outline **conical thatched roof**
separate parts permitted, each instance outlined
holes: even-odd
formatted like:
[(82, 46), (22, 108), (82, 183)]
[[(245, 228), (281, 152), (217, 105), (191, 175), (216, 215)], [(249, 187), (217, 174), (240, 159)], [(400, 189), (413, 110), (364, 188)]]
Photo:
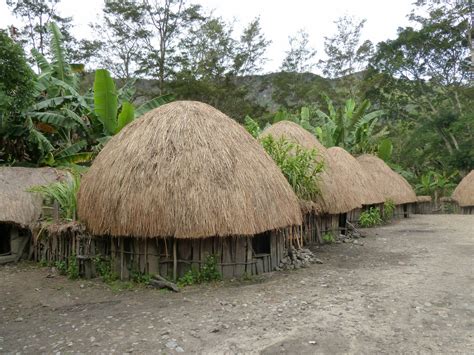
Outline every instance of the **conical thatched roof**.
[(325, 147), (317, 140), (315, 136), (297, 124), (289, 121), (281, 121), (264, 130), (261, 136), (264, 137), (270, 135), (277, 139), (283, 137), (300, 145), (307, 149), (314, 149), (315, 147), (325, 164), (325, 169), (320, 175), (319, 187), (321, 192), (314, 202), (316, 209), (324, 213), (335, 214), (347, 212), (361, 207), (360, 198), (354, 194), (354, 192), (343, 177), (337, 166)]
[(25, 227), (35, 225), (41, 215), (42, 209), (42, 198), (40, 195), (27, 191), (30, 187), (49, 184), (61, 179), (66, 175), (52, 168), (34, 168), (12, 167), (0, 167), (0, 222), (13, 223)]
[(382, 203), (386, 202), (384, 196), (376, 189), (372, 185), (369, 177), (359, 162), (349, 153), (341, 147), (332, 147), (327, 150), (337, 167), (337, 170), (341, 178), (345, 181), (345, 185), (350, 187), (355, 195), (358, 197), (362, 205), (369, 205)]
[(474, 206), (474, 169), (469, 174), (463, 178), (454, 191), (452, 195), (453, 198), (461, 207)]
[(390, 199), (397, 205), (407, 203), (417, 202), (417, 198), (413, 189), (406, 179), (394, 171), (381, 159), (375, 156), (369, 154), (365, 154), (357, 158), (357, 159), (364, 169), (370, 178), (371, 185), (381, 193), (386, 200)]
[(302, 223), (297, 197), (278, 168), (255, 139), (241, 126), (221, 112), (206, 104), (188, 101), (178, 101), (154, 109), (128, 125), (108, 142), (82, 180), (78, 198), (78, 216), (94, 235), (194, 238), (213, 236), (250, 235)]

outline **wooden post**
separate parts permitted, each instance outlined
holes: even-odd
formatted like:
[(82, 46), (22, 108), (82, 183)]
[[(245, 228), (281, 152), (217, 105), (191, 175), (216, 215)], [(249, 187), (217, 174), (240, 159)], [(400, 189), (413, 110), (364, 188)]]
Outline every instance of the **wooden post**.
[(120, 279), (123, 280), (123, 276), (124, 258), (124, 245), (123, 238), (118, 238), (120, 245)]
[(176, 282), (177, 278), (177, 242), (176, 238), (173, 238), (173, 281)]

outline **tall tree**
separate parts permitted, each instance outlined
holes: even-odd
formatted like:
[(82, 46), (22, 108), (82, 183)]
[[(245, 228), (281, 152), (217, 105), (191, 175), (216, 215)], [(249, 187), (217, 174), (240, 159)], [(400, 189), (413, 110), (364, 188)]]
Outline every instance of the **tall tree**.
[(49, 47), (49, 35), (48, 26), (50, 22), (55, 22), (59, 27), (64, 39), (64, 43), (67, 48), (74, 46), (74, 39), (69, 31), (72, 26), (72, 17), (62, 17), (58, 11), (57, 6), (61, 0), (6, 0), (7, 4), (10, 8), (13, 14), (23, 22), (23, 26), (15, 32), (21, 42), (25, 44), (27, 49), (35, 49), (43, 55), (46, 55)]
[(168, 78), (173, 76), (176, 62), (178, 44), (181, 34), (188, 29), (190, 25), (197, 21), (202, 21), (201, 9), (200, 5), (187, 4), (186, 0), (144, 0), (143, 3), (146, 14), (146, 23), (149, 35), (144, 37), (146, 48), (146, 52), (141, 64), (141, 72), (145, 74), (158, 78), (160, 91), (164, 91), (165, 82)]
[(144, 4), (136, 1), (128, 0), (118, 0), (116, 1), (106, 1), (103, 10), (103, 14), (102, 23), (92, 25), (94, 31), (98, 40), (83, 42), (82, 50), (87, 53), (89, 49), (97, 48), (96, 57), (98, 57), (98, 65), (109, 69), (115, 77), (123, 79), (129, 79), (137, 74), (140, 69), (140, 63), (143, 59), (144, 51), (145, 38), (151, 35), (145, 25), (146, 8)]
[(307, 32), (302, 29), (297, 32), (295, 36), (289, 36), (289, 49), (285, 53), (286, 55), (282, 63), (281, 68), (282, 71), (291, 72), (299, 72), (297, 73), (309, 72), (316, 65), (313, 61), (316, 54), (316, 50), (312, 48), (309, 44), (309, 36)]
[(240, 41), (237, 45), (236, 52), (234, 59), (234, 67), (237, 74), (244, 75), (253, 74), (261, 70), (266, 61), (264, 55), (267, 48), (271, 43), (271, 41), (267, 40), (262, 32), (260, 24), (260, 18), (258, 17), (249, 23), (247, 27), (243, 31), (242, 35), (240, 37)]
[(373, 51), (372, 43), (368, 40), (362, 42), (361, 37), (361, 32), (366, 21), (365, 19), (359, 20), (351, 16), (343, 16), (336, 20), (337, 31), (333, 36), (325, 37), (324, 45), (327, 58), (326, 60), (320, 60), (319, 64), (325, 75), (331, 78), (340, 78), (344, 87), (347, 89), (349, 95), (354, 97), (356, 89), (356, 81), (354, 77), (355, 73), (366, 68), (368, 61)]
[(466, 155), (472, 154), (474, 112), (472, 108), (472, 102), (474, 93), (469, 82), (470, 48), (469, 38), (471, 29), (470, 22), (471, 6), (468, 2), (456, 1), (419, 1), (415, 10), (410, 14), (410, 19), (416, 26), (399, 29), (398, 38), (380, 43), (372, 62), (373, 71), (369, 79), (367, 95), (390, 109), (393, 118), (410, 121), (416, 133), (416, 139), (403, 146), (399, 156), (405, 159), (411, 154), (404, 149), (410, 147), (412, 152), (426, 152), (417, 158), (425, 163), (429, 160), (432, 165), (442, 169), (449, 167), (464, 170), (472, 168), (472, 157), (466, 160)]

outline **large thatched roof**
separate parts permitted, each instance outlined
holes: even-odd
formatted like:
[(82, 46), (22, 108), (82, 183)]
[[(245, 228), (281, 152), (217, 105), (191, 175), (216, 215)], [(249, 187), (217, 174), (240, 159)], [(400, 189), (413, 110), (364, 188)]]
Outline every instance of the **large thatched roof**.
[(399, 174), (395, 172), (381, 159), (375, 156), (369, 154), (365, 154), (357, 158), (357, 159), (371, 179), (371, 185), (383, 195), (386, 200), (391, 199), (396, 205), (400, 204), (416, 202), (417, 198), (413, 189), (406, 179)]
[(270, 135), (277, 139), (283, 137), (300, 145), (307, 149), (311, 149), (315, 148), (318, 152), (325, 164), (325, 169), (320, 175), (319, 189), (321, 193), (315, 200), (316, 209), (324, 213), (334, 214), (343, 213), (350, 211), (361, 206), (360, 198), (355, 194), (351, 187), (343, 177), (336, 164), (328, 153), (327, 149), (317, 140), (315, 136), (297, 124), (289, 121), (281, 121), (263, 130), (262, 137)]
[(357, 195), (362, 205), (368, 205), (384, 203), (385, 199), (381, 193), (371, 185), (370, 179), (366, 172), (358, 161), (349, 153), (341, 147), (330, 147), (327, 151), (333, 160), (340, 178), (345, 181), (344, 184), (352, 189), (353, 193)]
[(65, 174), (51, 168), (34, 168), (12, 167), (0, 167), (0, 222), (13, 223), (25, 227), (34, 225), (38, 220), (42, 211), (42, 197), (37, 194), (27, 191), (30, 187), (49, 184), (60, 180)]
[(221, 112), (206, 104), (188, 101), (179, 101), (164, 105), (147, 113), (127, 126), (107, 143), (83, 178), (78, 197), (78, 217), (94, 235), (195, 238), (211, 236), (250, 235), (301, 223), (301, 216), (297, 197), (278, 168), (255, 139), (241, 126)]
[(452, 197), (461, 207), (474, 206), (474, 169), (469, 174), (463, 178), (454, 191)]

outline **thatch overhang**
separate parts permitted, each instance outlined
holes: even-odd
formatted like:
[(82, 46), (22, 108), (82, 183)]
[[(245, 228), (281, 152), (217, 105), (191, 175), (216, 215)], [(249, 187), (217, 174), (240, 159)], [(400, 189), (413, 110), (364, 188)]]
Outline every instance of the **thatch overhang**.
[(118, 236), (196, 238), (215, 236), (245, 235), (250, 236), (267, 231), (301, 224), (302, 220), (297, 197), (276, 165), (256, 140), (239, 124), (216, 109), (204, 103), (189, 101), (176, 101), (162, 106), (149, 112), (128, 125), (107, 143), (83, 178), (78, 196), (78, 216), (92, 234)]
[(344, 185), (350, 187), (354, 195), (358, 196), (358, 198), (362, 205), (367, 205), (380, 204), (385, 202), (384, 196), (376, 189), (371, 184), (371, 180), (362, 166), (353, 156), (341, 147), (330, 147), (327, 151), (336, 166), (339, 178), (343, 181)]
[(464, 177), (455, 189), (452, 195), (453, 199), (458, 203), (460, 207), (465, 207), (474, 206), (474, 169), (469, 174)]
[(417, 200), (416, 194), (408, 181), (399, 174), (394, 171), (381, 159), (373, 155), (365, 154), (357, 157), (357, 159), (364, 169), (369, 177), (373, 188), (378, 190), (383, 195), (386, 200), (390, 199), (397, 205), (416, 202)]
[(417, 196), (417, 202), (430, 202), (432, 201), (432, 197), (430, 196)]
[(314, 199), (313, 203), (316, 211), (324, 214), (334, 214), (345, 213), (361, 207), (361, 203), (360, 199), (354, 192), (342, 175), (332, 157), (328, 153), (327, 149), (317, 140), (315, 136), (294, 122), (286, 121), (281, 121), (264, 130), (261, 136), (264, 137), (270, 135), (277, 139), (282, 137), (288, 140), (298, 144), (307, 149), (316, 149), (320, 158), (324, 163), (325, 167), (320, 176), (319, 186), (320, 192), (319, 196)]
[(0, 222), (15, 224), (22, 227), (33, 227), (38, 221), (42, 212), (43, 198), (38, 194), (30, 192), (27, 190), (34, 186), (51, 184), (64, 178), (67, 174), (52, 168), (36, 168), (14, 167), (0, 167)]

